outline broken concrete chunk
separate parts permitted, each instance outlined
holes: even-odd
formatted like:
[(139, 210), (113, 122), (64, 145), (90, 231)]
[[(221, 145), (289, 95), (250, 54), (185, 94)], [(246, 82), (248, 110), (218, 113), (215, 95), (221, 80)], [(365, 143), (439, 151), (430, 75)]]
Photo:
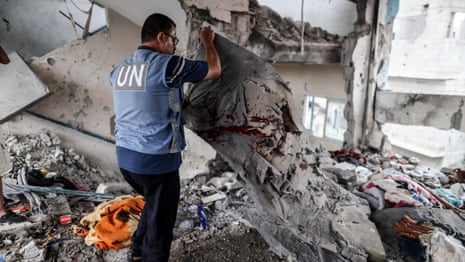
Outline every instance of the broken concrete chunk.
[(333, 229), (340, 237), (340, 238), (351, 242), (347, 242), (345, 245), (363, 248), (368, 255), (368, 261), (385, 261), (386, 254), (380, 237), (377, 230), (376, 225), (367, 218), (371, 212), (367, 206), (363, 205), (353, 205), (351, 206), (341, 207), (331, 223)]
[(53, 216), (57, 216), (70, 214), (72, 213), (67, 198), (63, 195), (57, 195), (56, 197), (43, 199), (47, 207), (47, 214)]
[(357, 167), (353, 164), (346, 162), (342, 162), (330, 167), (326, 167), (321, 170), (325, 171), (330, 172), (336, 175), (337, 179), (338, 182), (342, 184), (352, 183), (352, 184), (356, 182), (357, 181), (356, 170)]
[(201, 198), (202, 203), (207, 204), (220, 200), (222, 200), (226, 198), (226, 195), (224, 193), (220, 192), (218, 192), (218, 193), (204, 197)]
[(22, 253), (24, 261), (36, 262), (40, 262), (45, 260), (46, 250), (45, 248), (41, 248), (37, 246), (37, 245), (35, 240), (31, 241), (20, 249), (20, 253)]
[(108, 183), (100, 183), (96, 189), (96, 193), (105, 194), (119, 193), (122, 194), (129, 194), (133, 192), (134, 191), (133, 189), (128, 183), (124, 182), (110, 182)]

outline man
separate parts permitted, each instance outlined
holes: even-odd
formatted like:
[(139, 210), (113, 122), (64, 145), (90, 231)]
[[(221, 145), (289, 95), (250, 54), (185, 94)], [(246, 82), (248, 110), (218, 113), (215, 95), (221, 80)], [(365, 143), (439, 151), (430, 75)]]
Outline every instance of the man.
[[(3, 192), (2, 175), (3, 175), (11, 170), (11, 164), (8, 153), (4, 144), (2, 132), (0, 128), (0, 224), (5, 223), (16, 223), (25, 221), (25, 217), (18, 215), (11, 211), (6, 209), (5, 205), (5, 201), (3, 196)], [(7, 64), (10, 62), (9, 58), (6, 53), (0, 45), (0, 64)]]
[(132, 245), (127, 257), (131, 261), (168, 261), (174, 226), (176, 219), (180, 191), (179, 170), (181, 162), (181, 151), (186, 147), (182, 117), (183, 85), (186, 81), (194, 83), (207, 79), (218, 78), (221, 73), (221, 66), (219, 57), (213, 42), (215, 34), (210, 27), (204, 27), (200, 32), (200, 39), (205, 49), (205, 61), (193, 61), (174, 55), (178, 41), (175, 22), (163, 14), (152, 14), (145, 20), (141, 33), (142, 44), (136, 49), (135, 53), (113, 69), (110, 75), (110, 80), (113, 90), (115, 117), (115, 130), (117, 161), (123, 176), (136, 191), (144, 196), (146, 202), (137, 229), (132, 238)]

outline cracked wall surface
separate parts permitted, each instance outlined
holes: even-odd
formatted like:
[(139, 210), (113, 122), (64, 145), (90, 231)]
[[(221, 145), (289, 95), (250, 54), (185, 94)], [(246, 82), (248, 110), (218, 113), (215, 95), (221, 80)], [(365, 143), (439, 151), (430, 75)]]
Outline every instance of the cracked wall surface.
[[(363, 211), (363, 205), (342, 192), (338, 186), (333, 187), (330, 180), (324, 178), (312, 168), (317, 164), (318, 154), (325, 152), (317, 140), (304, 132), (300, 126), (300, 112), (294, 108), (291, 91), (269, 64), (265, 64), (260, 60), (273, 61), (266, 52), (271, 53), (284, 42), (288, 44), (287, 54), (291, 50), (298, 50), (298, 28), (271, 15), (277, 15), (266, 9), (251, 21), (251, 32), (243, 31), (244, 36), (238, 36), (235, 29), (236, 24), (226, 25), (209, 17), (207, 11), (191, 9), (191, 28), (198, 28), (204, 19), (219, 28), (233, 41), (255, 53), (262, 59), (236, 46), (222, 38), (218, 38), (216, 42), (224, 69), (221, 79), (208, 81), (191, 87), (186, 96), (188, 101), (185, 111), (188, 128), (193, 130), (213, 146), (247, 182), (248, 188), (257, 203), (257, 209), (250, 211), (249, 218), (258, 228), (275, 250), (293, 254), (303, 261), (312, 261), (317, 259), (350, 260), (369, 258), (373, 260), (383, 259), (383, 253), (380, 242), (374, 234), (363, 241), (353, 239), (353, 229), (336, 223), (348, 217), (358, 217), (364, 226), (371, 225)], [(332, 213), (324, 208), (318, 213), (318, 201), (332, 206), (333, 197), (341, 199), (354, 213), (344, 215), (344, 209), (338, 209)], [(308, 39), (309, 44), (322, 42), (324, 46), (333, 46), (324, 37), (320, 38), (315, 34), (313, 39)], [(332, 245), (335, 241), (334, 236), (343, 236), (349, 241)], [(276, 22), (282, 26), (263, 26), (268, 22), (263, 22), (260, 28), (258, 21)], [(358, 46), (361, 55), (370, 47)], [(324, 58), (317, 63), (331, 63), (331, 59)], [(198, 35), (192, 29), (191, 39), (197, 39)], [(255, 35), (260, 35), (266, 40), (264, 45)], [(324, 57), (321, 53), (305, 50), (317, 56)], [(254, 44), (262, 48), (257, 53)], [(359, 86), (359, 92), (363, 92), (364, 86)], [(287, 26), (296, 32), (283, 29)], [(247, 43), (241, 43), (240, 39), (246, 39)], [(290, 55), (286, 59), (296, 61)], [(192, 46), (197, 47), (197, 43), (193, 41)], [(326, 188), (322, 192), (317, 188)], [(374, 244), (367, 246), (367, 242)], [(196, 50), (189, 52), (195, 54)]]
[(385, 123), (396, 123), (412, 125), (428, 126), (432, 126), (443, 129), (454, 129), (465, 132), (465, 121), (463, 120), (464, 98), (460, 97), (441, 95), (404, 94), (383, 92), (378, 92), (376, 100), (377, 109), (376, 112), (376, 120)]
[[(400, 2), (399, 12), (396, 16), (393, 28), (393, 38), (389, 39), (392, 43), (389, 59), (389, 71), (384, 70), (378, 75), (387, 80), (386, 85), (378, 85), (375, 104), (375, 119), (386, 132), (397, 150), (424, 157), (425, 161), (436, 162), (432, 166), (439, 168), (443, 166), (463, 166), (464, 151), (460, 145), (463, 136), (462, 105), (465, 93), (463, 88), (465, 80), (463, 66), (464, 62), (463, 33), (463, 21), (456, 21), (465, 10), (465, 3), (461, 1), (414, 1)], [(411, 126), (428, 133), (432, 137), (438, 137), (426, 142), (420, 138), (414, 138), (417, 131), (411, 130)], [(436, 150), (431, 150), (429, 150), (441, 141), (447, 149), (441, 153)]]
[(137, 26), (114, 13), (109, 16), (115, 19), (111, 20), (115, 26), (115, 30), (110, 33), (109, 29), (84, 40), (76, 40), (41, 57), (33, 60), (30, 64), (31, 68), (48, 87), (51, 91), (52, 95), (33, 106), (30, 111), (43, 116), (76, 128), (111, 140), (110, 119), (113, 114), (113, 105), (111, 90), (108, 85), (108, 73), (114, 64), (119, 63), (126, 55), (126, 46), (137, 46), (138, 42)]
[[(250, 50), (264, 59), (271, 62), (311, 63), (324, 64), (339, 63), (342, 38), (335, 34), (331, 34), (324, 30), (306, 23), (304, 35), (304, 49), (301, 53), (301, 35), (300, 24), (288, 18), (283, 18), (276, 12), (265, 6), (259, 6), (255, 0), (250, 0), (247, 12), (242, 8), (238, 8), (230, 10), (231, 22), (229, 23), (212, 15), (210, 9), (199, 9), (197, 5), (190, 5), (192, 1), (181, 1), (181, 4), (190, 18), (190, 50), (194, 50), (198, 43), (198, 34), (197, 30), (204, 21), (208, 22), (214, 26), (219, 32), (225, 35), (232, 41)], [(193, 53), (188, 51), (187, 55), (192, 57)]]
[[(369, 259), (375, 261), (382, 261), (385, 255), (381, 242), (373, 223), (368, 219), (369, 207), (356, 196), (350, 194), (318, 170), (319, 158), (328, 154), (318, 141), (306, 132), (301, 132), (302, 128), (296, 119), (291, 92), (273, 68), (251, 52), (240, 47), (222, 37), (218, 36), (215, 41), (222, 63), (223, 71), (220, 79), (205, 81), (188, 88), (186, 96), (185, 118), (187, 126), (208, 142), (231, 166), (246, 182), (248, 191), (254, 198), (256, 207), (250, 211), (249, 218), (276, 251), (284, 254), (296, 256), (299, 261), (313, 261), (330, 258), (334, 261), (352, 261)], [(356, 232), (360, 229), (355, 224), (370, 230), (361, 238)], [(352, 226), (347, 225), (348, 218), (355, 220)], [(346, 241), (337, 242), (338, 237)]]

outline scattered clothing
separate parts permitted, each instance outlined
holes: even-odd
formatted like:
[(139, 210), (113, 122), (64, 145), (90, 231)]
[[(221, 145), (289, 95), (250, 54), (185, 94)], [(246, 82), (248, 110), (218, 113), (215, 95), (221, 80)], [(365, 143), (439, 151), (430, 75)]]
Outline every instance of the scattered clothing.
[(465, 170), (463, 170), (459, 168), (454, 168), (456, 169), (453, 169), (449, 176), (448, 176), (451, 182), (454, 183), (465, 183)]
[(358, 165), (359, 164), (367, 164), (367, 157), (363, 154), (359, 152), (352, 150), (340, 149), (342, 150), (329, 151), (332, 157), (338, 161), (339, 162), (347, 161)]
[(405, 237), (413, 240), (420, 241), (420, 235), (425, 234), (431, 233), (432, 231), (432, 225), (428, 223), (424, 222), (419, 222), (413, 219), (409, 216), (408, 215), (404, 215), (403, 217), (394, 224), (394, 231), (395, 231), (397, 235)]
[(353, 191), (354, 194), (367, 200), (372, 210), (380, 210), (384, 209), (385, 205), (385, 198), (384, 196), (385, 192), (381, 189), (377, 187), (366, 188), (363, 192), (356, 191), (358, 190)]
[(446, 234), (439, 229), (435, 229), (432, 233), (424, 235), (420, 237), (421, 242), (426, 246), (426, 250), (428, 257), (428, 261), (435, 262), (441, 262), (445, 261), (450, 262), (463, 262), (465, 257), (465, 248), (460, 241), (455, 238), (451, 236)]
[(45, 177), (40, 171), (41, 170), (32, 169), (26, 173), (26, 178), (28, 185), (41, 186), (51, 186), (59, 184), (63, 186), (60, 186), (65, 189), (76, 190), (77, 188), (73, 183), (64, 177), (60, 176), (49, 177)]
[(27, 219), (23, 216), (17, 214), (9, 210), (6, 211), (8, 212), (4, 215), (0, 217), (0, 224), (7, 223), (16, 223), (25, 222), (26, 220)]
[(131, 245), (131, 237), (138, 225), (141, 212), (144, 206), (145, 202), (142, 196), (125, 195), (111, 200), (106, 201), (97, 206), (93, 212), (82, 218), (79, 225), (73, 227), (74, 233), (80, 236), (86, 236), (85, 242), (88, 246), (94, 244), (100, 249), (118, 249), (127, 247)]

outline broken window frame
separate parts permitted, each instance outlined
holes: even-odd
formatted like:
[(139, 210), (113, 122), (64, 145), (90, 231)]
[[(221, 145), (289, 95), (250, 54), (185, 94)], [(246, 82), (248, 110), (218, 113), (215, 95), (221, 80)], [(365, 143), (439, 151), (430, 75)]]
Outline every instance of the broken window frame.
[[(328, 134), (329, 114), (330, 113), (328, 109), (331, 104), (335, 104), (340, 105), (344, 107), (346, 102), (340, 99), (336, 99), (332, 98), (319, 96), (307, 95), (304, 100), (304, 111), (302, 115), (302, 124), (313, 136), (321, 138), (330, 141), (339, 143), (343, 141), (343, 133), (340, 138), (336, 137), (330, 136)], [(314, 130), (314, 120), (317, 118), (314, 110), (313, 103), (323, 107), (324, 110), (322, 130), (320, 132), (320, 127), (318, 130)], [(315, 102), (316, 99), (324, 100), (324, 102)], [(343, 111), (341, 115), (343, 116)], [(341, 118), (345, 120), (344, 117)], [(347, 123), (344, 124), (347, 126)], [(323, 106), (320, 104), (324, 104)]]
[(452, 10), (450, 21), (448, 25), (447, 35), (447, 39), (464, 40), (465, 40), (465, 34), (464, 32), (462, 36), (462, 33), (460, 32), (465, 31), (465, 12), (453, 11)]
[[(108, 28), (108, 21), (107, 12), (105, 7), (93, 1), (88, 0), (90, 6), (88, 10), (84, 10), (75, 3), (74, 0), (64, 0), (65, 5), (67, 10), (59, 10), (59, 13), (70, 22), (73, 29), (76, 35), (76, 39), (85, 39), (89, 36), (91, 36), (107, 28)], [(104, 24), (102, 26), (95, 28), (91, 31), (92, 24), (94, 21), (93, 17), (96, 12), (93, 8), (102, 10), (105, 16)], [(73, 14), (78, 14), (82, 13), (86, 15), (86, 18), (83, 25), (79, 24), (73, 16)]]

